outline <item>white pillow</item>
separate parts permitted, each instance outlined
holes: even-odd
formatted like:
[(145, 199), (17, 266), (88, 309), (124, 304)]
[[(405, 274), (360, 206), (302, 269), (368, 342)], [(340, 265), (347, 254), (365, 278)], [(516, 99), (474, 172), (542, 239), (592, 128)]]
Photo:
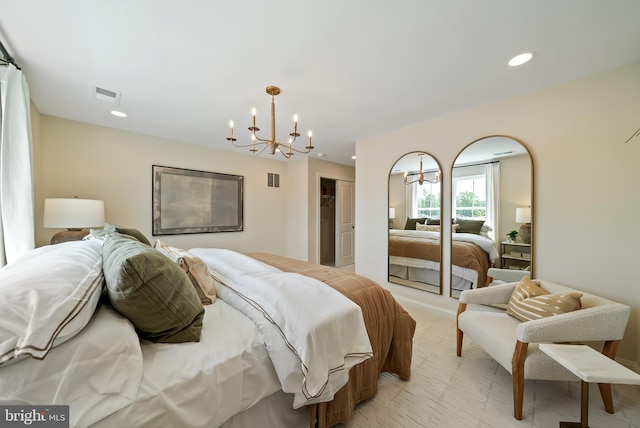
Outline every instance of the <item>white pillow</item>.
[(491, 239), (489, 233), (494, 230), (487, 224), (485, 222), (482, 227), (479, 234), (490, 239)]
[(43, 361), (31, 358), (25, 359), (5, 367), (0, 367), (0, 402), (8, 402), (16, 404), (37, 404), (70, 405), (70, 426), (75, 427), (91, 426), (115, 411), (129, 405), (137, 396), (142, 378), (143, 360), (139, 338), (131, 322), (116, 312), (106, 301), (99, 305), (94, 315), (84, 329), (69, 341), (52, 349)]
[(103, 283), (102, 262), (102, 243), (95, 240), (75, 241), (41, 247), (29, 252), (0, 270), (0, 365), (14, 362), (21, 357), (30, 356), (42, 360), (52, 348), (72, 338), (89, 322), (99, 300)]

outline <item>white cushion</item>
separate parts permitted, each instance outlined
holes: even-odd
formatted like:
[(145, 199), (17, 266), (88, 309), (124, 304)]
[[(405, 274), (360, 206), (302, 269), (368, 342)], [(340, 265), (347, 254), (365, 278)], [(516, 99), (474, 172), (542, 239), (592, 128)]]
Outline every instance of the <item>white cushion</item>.
[(69, 242), (41, 247), (29, 252), (0, 270), (0, 365), (15, 362), (18, 358), (29, 356), (42, 360), (52, 348), (68, 340), (78, 333), (90, 320), (98, 302), (103, 284), (102, 261), (102, 245), (98, 240)]
[[(458, 320), (459, 326), (464, 334), (480, 345), (490, 356), (510, 373), (512, 373), (512, 360), (516, 342), (516, 330), (521, 322), (505, 313), (492, 312), (479, 310), (467, 310), (459, 315)], [(577, 377), (538, 349), (538, 343), (529, 343), (528, 352), (525, 362), (525, 379), (556, 380), (577, 380)]]

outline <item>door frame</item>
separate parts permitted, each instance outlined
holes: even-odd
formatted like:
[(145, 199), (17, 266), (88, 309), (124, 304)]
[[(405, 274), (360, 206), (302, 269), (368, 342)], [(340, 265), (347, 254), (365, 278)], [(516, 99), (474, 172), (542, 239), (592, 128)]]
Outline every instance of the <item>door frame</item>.
[(316, 178), (314, 188), (314, 193), (315, 219), (316, 217), (315, 226), (315, 235), (316, 247), (314, 264), (320, 264), (321, 243), (320, 240), (320, 212), (321, 180), (322, 178), (350, 182), (354, 183), (354, 199), (355, 197), (355, 181), (354, 177), (350, 177), (337, 174), (329, 174), (320, 172), (316, 172)]

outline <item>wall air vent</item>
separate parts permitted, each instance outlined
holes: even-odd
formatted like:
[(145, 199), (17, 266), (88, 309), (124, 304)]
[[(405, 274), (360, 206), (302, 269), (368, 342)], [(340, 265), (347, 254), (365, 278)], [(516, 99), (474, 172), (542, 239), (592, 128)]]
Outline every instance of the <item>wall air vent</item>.
[(495, 153), (494, 152), (494, 156), (498, 157), (501, 156), (506, 156), (514, 153), (514, 151), (512, 150), (508, 151), (501, 152)]
[(113, 91), (99, 87), (93, 85), (93, 93), (96, 99), (110, 103), (119, 104), (121, 93)]
[(279, 184), (279, 174), (275, 173), (268, 173), (268, 179), (267, 181), (268, 187), (273, 187), (277, 188), (280, 187)]

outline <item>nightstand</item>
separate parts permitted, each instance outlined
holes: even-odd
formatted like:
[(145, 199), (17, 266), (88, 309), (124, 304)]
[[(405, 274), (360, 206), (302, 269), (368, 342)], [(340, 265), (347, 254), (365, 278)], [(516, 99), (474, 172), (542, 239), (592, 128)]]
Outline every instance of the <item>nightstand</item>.
[(504, 269), (524, 270), (531, 266), (531, 244), (520, 242), (503, 241), (500, 245), (500, 267)]

